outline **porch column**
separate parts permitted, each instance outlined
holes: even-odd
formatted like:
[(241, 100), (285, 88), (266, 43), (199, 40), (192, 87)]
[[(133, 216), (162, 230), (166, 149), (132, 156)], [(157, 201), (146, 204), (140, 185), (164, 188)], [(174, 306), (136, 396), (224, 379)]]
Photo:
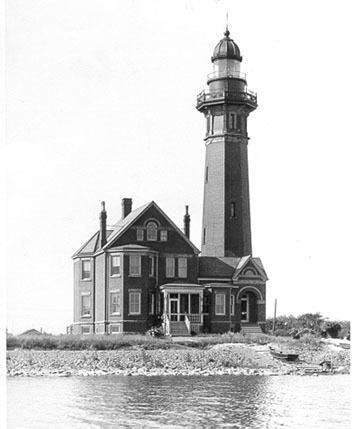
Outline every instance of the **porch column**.
[(168, 305), (167, 292), (168, 291), (164, 290), (164, 314), (167, 315), (168, 313)]
[(203, 324), (203, 292), (202, 290), (199, 294), (199, 298), (200, 308), (199, 312), (200, 316), (200, 322), (202, 326)]

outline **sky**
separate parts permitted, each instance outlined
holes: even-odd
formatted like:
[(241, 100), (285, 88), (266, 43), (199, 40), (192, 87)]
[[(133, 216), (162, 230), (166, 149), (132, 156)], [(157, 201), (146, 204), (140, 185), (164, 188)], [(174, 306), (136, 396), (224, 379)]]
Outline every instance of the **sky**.
[(195, 109), (197, 93), (206, 88), (206, 74), (212, 71), (211, 57), (214, 47), (223, 36), (227, 10), (231, 35), (243, 54), (242, 70), (247, 76), (249, 89), (257, 92), (259, 108), (249, 116), (249, 164), (253, 255), (261, 257), (269, 278), (267, 286), (267, 316), (273, 315), (274, 298), (278, 303), (278, 314), (320, 313), (332, 319), (347, 319), (351, 316), (353, 279), (351, 275), (353, 231), (352, 103), (350, 93), (353, 88), (351, 11), (349, 1), (242, 1), (182, 0), (176, 1), (12, 0), (7, 2), (5, 39), (6, 69), (6, 141), (3, 147), (6, 182), (6, 265), (5, 280), (7, 329), (16, 334), (32, 327), (54, 333), (62, 333), (73, 320), (73, 263), (71, 256), (98, 228), (100, 202), (105, 200), (109, 225), (120, 218), (122, 197), (133, 198), (133, 209), (153, 199), (177, 225), (182, 226), (185, 204), (190, 206), (192, 240), (200, 249), (203, 188), (205, 118)]

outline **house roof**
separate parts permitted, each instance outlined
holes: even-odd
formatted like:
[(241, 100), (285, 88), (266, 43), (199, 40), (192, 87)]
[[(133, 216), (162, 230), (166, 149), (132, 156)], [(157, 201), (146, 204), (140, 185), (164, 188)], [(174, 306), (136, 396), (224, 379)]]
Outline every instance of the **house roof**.
[[(98, 231), (80, 248), (79, 248), (72, 257), (74, 258), (80, 256), (89, 256), (94, 254), (99, 248), (99, 236), (100, 232)], [(106, 240), (111, 235), (113, 231), (112, 227), (108, 227), (108, 228), (106, 232)]]
[(218, 278), (216, 277), (225, 278), (229, 278), (231, 279), (235, 271), (235, 268), (239, 262), (240, 258), (232, 257), (209, 257), (203, 256), (199, 258), (199, 277), (204, 278)]
[(235, 272), (233, 278), (235, 278), (240, 274), (242, 270), (249, 262), (255, 266), (255, 267), (259, 272), (261, 276), (262, 277), (266, 280), (268, 280), (268, 278), (263, 265), (260, 258), (258, 257), (253, 257), (249, 255), (250, 256), (245, 256), (241, 258), (238, 264), (235, 268)]
[[(155, 207), (160, 213), (174, 228), (181, 236), (193, 249), (196, 254), (200, 253), (200, 252), (183, 232), (179, 228), (154, 201), (149, 202), (137, 208), (130, 213), (123, 219), (118, 220), (113, 226), (107, 226), (107, 241), (105, 245), (102, 249), (106, 249), (110, 247), (113, 242), (118, 238), (141, 216), (151, 207)], [(91, 255), (100, 250), (99, 241), (99, 230), (73, 255), (73, 258), (80, 256)]]
[(28, 330), (27, 330), (20, 334), (19, 334), (20, 336), (29, 335), (27, 336), (34, 335), (43, 335), (43, 333), (33, 328)]
[(263, 278), (268, 279), (264, 268), (260, 258), (255, 258), (249, 255), (248, 256), (238, 257), (203, 257), (203, 256), (199, 258), (199, 278), (236, 278), (240, 273), (245, 266), (251, 261), (255, 266), (260, 273)]

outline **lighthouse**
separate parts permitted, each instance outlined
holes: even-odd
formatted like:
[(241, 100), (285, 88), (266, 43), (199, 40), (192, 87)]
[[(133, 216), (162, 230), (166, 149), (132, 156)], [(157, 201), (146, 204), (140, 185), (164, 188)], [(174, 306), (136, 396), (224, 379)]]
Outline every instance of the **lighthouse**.
[(230, 31), (226, 29), (224, 36), (215, 47), (211, 60), (213, 67), (212, 72), (208, 74), (207, 81), (208, 89), (200, 93), (197, 98), (197, 109), (204, 114), (206, 122), (205, 147), (206, 145), (205, 160), (203, 214), (201, 256), (229, 257), (240, 257), (252, 254), (248, 166), (248, 138), (247, 125), (249, 114), (257, 108), (257, 95), (248, 89), (246, 74), (241, 71), (242, 58), (239, 47), (230, 36)]

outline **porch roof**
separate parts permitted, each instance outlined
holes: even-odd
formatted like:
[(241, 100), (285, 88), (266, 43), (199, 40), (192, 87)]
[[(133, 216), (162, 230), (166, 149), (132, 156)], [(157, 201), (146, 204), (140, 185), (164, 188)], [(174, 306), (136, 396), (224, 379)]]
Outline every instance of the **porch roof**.
[(164, 284), (159, 287), (161, 291), (165, 290), (169, 292), (202, 292), (205, 288), (203, 285), (190, 283), (167, 283), (169, 284)]

